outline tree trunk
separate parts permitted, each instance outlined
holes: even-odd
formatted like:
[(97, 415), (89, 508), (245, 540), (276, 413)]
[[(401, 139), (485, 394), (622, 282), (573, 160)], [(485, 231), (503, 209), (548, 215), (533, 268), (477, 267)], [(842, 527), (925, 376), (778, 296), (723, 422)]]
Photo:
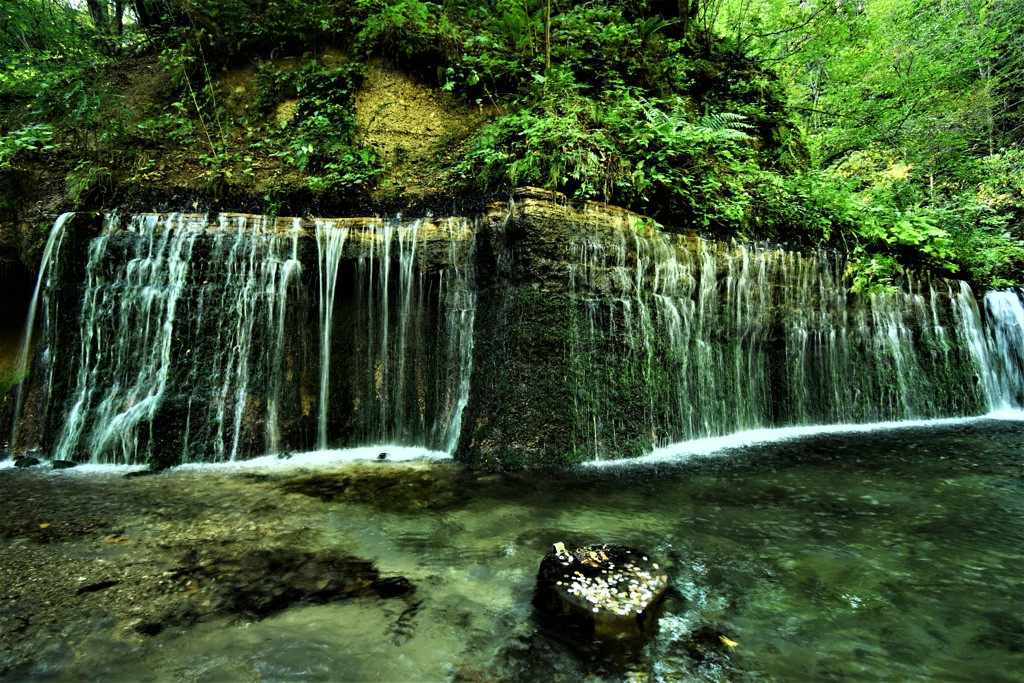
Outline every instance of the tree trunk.
[(545, 73), (550, 70), (551, 62), (551, 0), (547, 0), (546, 6), (545, 25)]
[(87, 7), (94, 24), (95, 29), (100, 36), (106, 36), (110, 34), (110, 23), (107, 3), (106, 0), (87, 0)]
[(124, 0), (115, 0), (115, 14), (113, 28), (113, 34), (117, 36), (123, 36), (123, 19), (125, 7)]

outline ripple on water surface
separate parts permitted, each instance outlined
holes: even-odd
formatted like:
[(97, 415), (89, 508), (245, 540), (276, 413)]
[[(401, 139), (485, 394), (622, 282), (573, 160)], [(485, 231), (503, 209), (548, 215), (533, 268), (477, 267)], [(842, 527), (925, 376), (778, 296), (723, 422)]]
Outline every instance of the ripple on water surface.
[[(400, 599), (359, 598), (323, 605), (296, 606), (257, 622), (218, 616), (204, 623), (167, 629), (107, 661), (102, 651), (78, 652), (72, 668), (160, 680), (536, 680), (614, 680), (629, 677), (625, 670), (609, 671), (543, 633), (533, 619), (530, 602), (538, 563), (551, 544), (621, 543), (648, 549), (670, 567), (673, 589), (658, 636), (632, 663), (655, 680), (788, 681), (849, 680), (1020, 681), (1024, 665), (1023, 488), (1021, 463), (1024, 423), (1011, 420), (975, 420), (836, 434), (808, 434), (787, 441), (733, 446), (722, 457), (674, 458), (555, 474), (480, 475), (443, 461), (305, 464), (285, 470), (173, 472), (145, 479), (168, 495), (215, 500), (206, 517), (201, 506), (191, 505), (188, 530), (230, 547), (237, 538), (218, 526), (231, 509), (252, 510), (273, 501), (270, 517), (282, 530), (257, 543), (288, 543), (314, 553), (336, 550), (372, 561), (382, 576), (404, 576), (416, 589)], [(723, 634), (733, 645), (708, 649), (698, 635)], [(117, 479), (127, 496), (144, 484)]]

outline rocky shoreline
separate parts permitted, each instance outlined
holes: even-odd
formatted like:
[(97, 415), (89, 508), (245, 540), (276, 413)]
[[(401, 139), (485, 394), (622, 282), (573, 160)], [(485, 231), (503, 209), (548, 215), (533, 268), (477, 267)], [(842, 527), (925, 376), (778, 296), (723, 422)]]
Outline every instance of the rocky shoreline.
[(356, 597), (403, 600), (407, 609), (415, 608), (415, 587), (403, 577), (382, 577), (370, 561), (315, 548), (317, 532), (302, 521), (326, 504), (305, 495), (283, 495), (276, 489), (281, 480), (294, 479), (295, 474), (181, 472), (126, 478), (121, 474), (87, 475), (7, 468), (0, 470), (0, 553), (0, 578), (4, 608), (0, 614), (0, 679), (94, 676), (95, 672), (76, 670), (76, 657), (87, 648), (101, 647), (132, 651), (152, 646), (154, 640), (199, 623), (219, 619), (255, 621), (296, 604), (316, 604)]

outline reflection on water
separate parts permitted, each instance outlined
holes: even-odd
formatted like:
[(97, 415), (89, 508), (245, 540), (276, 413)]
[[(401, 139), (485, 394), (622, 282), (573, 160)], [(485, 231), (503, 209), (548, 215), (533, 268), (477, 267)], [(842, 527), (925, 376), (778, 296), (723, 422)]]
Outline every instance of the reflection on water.
[[(360, 598), (332, 604), (296, 607), (252, 624), (219, 619), (164, 631), (137, 652), (97, 647), (80, 656), (75, 669), (105, 676), (194, 681), (310, 680), (515, 680), (908, 681), (1024, 681), (1024, 479), (1021, 464), (1024, 422), (979, 420), (878, 432), (812, 436), (793, 441), (735, 449), (726, 456), (582, 470), (571, 474), (488, 476), (467, 473), (446, 462), (347, 464), (325, 469), (270, 473), (286, 514), (304, 516), (320, 550), (334, 548), (374, 561), (382, 575), (402, 575), (416, 586), (414, 599), (382, 600)], [(658, 636), (629, 671), (609, 671), (540, 632), (531, 616), (530, 599), (540, 558), (554, 540), (575, 544), (617, 542), (649, 549), (671, 567), (674, 588)], [(694, 646), (693, 634), (705, 626), (727, 635), (739, 645), (707, 653)]]

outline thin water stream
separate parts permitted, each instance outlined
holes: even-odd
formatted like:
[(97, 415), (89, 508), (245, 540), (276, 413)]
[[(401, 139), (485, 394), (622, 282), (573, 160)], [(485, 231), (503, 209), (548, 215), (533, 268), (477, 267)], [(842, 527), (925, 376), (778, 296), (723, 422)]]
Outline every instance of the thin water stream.
[[(43, 472), (0, 469), (5, 612), (0, 677), (6, 680), (293, 681), (482, 681), (1019, 681), (1024, 680), (1024, 420), (982, 418), (840, 434), (823, 434), (623, 465), (590, 467), (558, 476), (527, 474), (498, 477), (467, 472), (446, 460), (393, 461), (416, 449), (390, 450), (388, 461), (307, 465), (298, 457), (274, 465), (188, 466), (153, 476), (125, 479), (122, 470)], [(618, 669), (567, 646), (538, 627), (530, 603), (539, 559), (553, 543), (621, 542), (647, 549), (670, 567), (673, 587), (655, 641)], [(252, 609), (285, 584), (309, 583), (322, 558), (345, 556), (370, 560), (381, 577), (404, 577), (413, 589), (367, 592), (320, 604), (290, 603), (256, 615), (224, 598), (241, 567), (251, 566), (243, 593)], [(707, 633), (726, 635), (735, 647), (700, 640)]]

